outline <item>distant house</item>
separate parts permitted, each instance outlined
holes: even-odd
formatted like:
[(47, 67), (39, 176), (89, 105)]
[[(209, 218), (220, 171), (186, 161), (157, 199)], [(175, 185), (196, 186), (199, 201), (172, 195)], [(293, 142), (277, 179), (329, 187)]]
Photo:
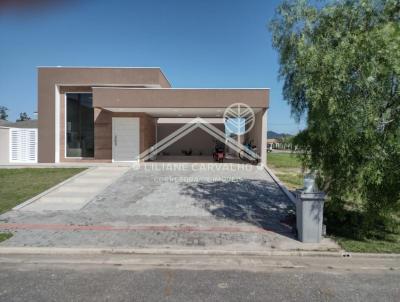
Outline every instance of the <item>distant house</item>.
[(11, 122), (3, 120), (0, 120), (0, 164), (17, 163), (37, 163), (37, 140), (38, 136), (37, 132), (38, 124), (38, 120), (29, 120), (17, 122)]
[(297, 146), (293, 146), (292, 143), (288, 142), (285, 138), (286, 137), (283, 137), (279, 138), (275, 138), (267, 139), (266, 146), (268, 150), (275, 149), (286, 150), (290, 149), (291, 150), (297, 150)]
[(269, 139), (267, 139), (267, 149), (280, 149), (280, 147), (281, 143), (280, 143), (279, 139), (273, 138)]

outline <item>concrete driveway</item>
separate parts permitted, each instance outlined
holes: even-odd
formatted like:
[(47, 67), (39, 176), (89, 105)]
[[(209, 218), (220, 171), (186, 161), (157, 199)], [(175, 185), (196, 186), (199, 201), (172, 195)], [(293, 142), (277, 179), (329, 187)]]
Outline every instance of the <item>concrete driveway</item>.
[[(265, 170), (250, 165), (203, 163), (149, 163), (134, 167), (117, 177), (113, 182), (81, 209), (76, 210), (11, 211), (0, 216), (0, 223), (3, 229), (7, 228), (13, 232), (15, 236), (0, 244), (5, 246), (66, 247), (98, 247), (143, 248), (227, 250), (306, 249), (323, 249), (336, 247), (328, 240), (319, 245), (302, 244), (295, 239), (290, 226), (293, 221), (294, 210), (291, 203), (274, 182)], [(79, 184), (79, 178), (74, 181)]]

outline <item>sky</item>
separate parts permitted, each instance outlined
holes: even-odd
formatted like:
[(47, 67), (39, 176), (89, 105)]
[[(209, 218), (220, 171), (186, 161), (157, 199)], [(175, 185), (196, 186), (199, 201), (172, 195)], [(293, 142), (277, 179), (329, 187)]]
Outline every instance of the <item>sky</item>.
[(140, 1), (66, 0), (52, 5), (33, 8), (0, 7), (0, 104), (9, 108), (9, 120), (15, 120), (22, 111), (32, 116), (37, 109), (37, 66), (114, 66), (161, 67), (173, 87), (192, 88), (270, 88), (270, 109), (268, 115), (268, 130), (294, 134), (304, 127), (304, 123), (296, 124), (290, 113), (290, 108), (282, 98), (282, 82), (278, 81), (278, 54), (271, 46), (271, 34), (266, 27), (280, 1), (272, 0), (158, 0)]

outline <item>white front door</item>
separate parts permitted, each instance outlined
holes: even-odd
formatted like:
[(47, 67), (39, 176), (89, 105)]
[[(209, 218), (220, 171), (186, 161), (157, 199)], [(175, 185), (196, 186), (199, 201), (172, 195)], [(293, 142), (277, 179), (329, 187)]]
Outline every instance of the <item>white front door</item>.
[(130, 162), (138, 160), (139, 152), (139, 118), (121, 117), (116, 118), (112, 118), (112, 141), (112, 151), (113, 161)]

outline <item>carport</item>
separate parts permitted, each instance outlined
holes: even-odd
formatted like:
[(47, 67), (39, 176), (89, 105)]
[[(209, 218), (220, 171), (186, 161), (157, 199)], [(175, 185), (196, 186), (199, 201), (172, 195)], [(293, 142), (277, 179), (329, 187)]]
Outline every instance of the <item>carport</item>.
[[(260, 156), (262, 164), (266, 164), (266, 158), (264, 150), (266, 135), (266, 120), (269, 94), (267, 89), (185, 89), (163, 88), (135, 88), (113, 87), (93, 87), (93, 105), (98, 112), (98, 117), (109, 115), (109, 119), (124, 118), (138, 118), (136, 134), (129, 138), (125, 137), (123, 141), (130, 141), (134, 138), (139, 146), (136, 157), (143, 161), (147, 160), (164, 159), (169, 160), (173, 159), (187, 161), (210, 160), (216, 141), (224, 142), (223, 136), (230, 135), (226, 130), (226, 119), (224, 114), (229, 107), (236, 104), (244, 104), (249, 107), (254, 114), (254, 120), (244, 126), (248, 131), (241, 136), (237, 136), (233, 139), (239, 142), (250, 142), (258, 147), (256, 153)], [(219, 138), (203, 127), (193, 127), (184, 131), (178, 139), (170, 140), (170, 135), (176, 132), (187, 124), (202, 124), (220, 132)], [(117, 140), (121, 146), (122, 140), (117, 138), (122, 135), (113, 131), (114, 148)], [(145, 157), (156, 148), (160, 148), (150, 156)], [(160, 142), (164, 144), (163, 148), (157, 147)], [(96, 134), (96, 118), (95, 120), (95, 136)], [(235, 152), (230, 152), (230, 155), (235, 155)], [(105, 119), (100, 119), (103, 124)], [(131, 148), (128, 144), (125, 148)], [(115, 161), (113, 150), (113, 160)]]
[[(157, 160), (168, 161), (211, 161), (214, 148), (217, 143), (217, 139), (205, 131), (200, 128), (197, 128), (171, 144), (157, 154)], [(193, 121), (193, 118), (185, 118), (180, 117), (176, 118), (158, 118), (157, 120), (156, 143), (165, 139), (180, 129), (184, 125)], [(209, 118), (204, 120), (212, 125), (221, 131), (225, 133), (225, 128), (223, 118)]]

